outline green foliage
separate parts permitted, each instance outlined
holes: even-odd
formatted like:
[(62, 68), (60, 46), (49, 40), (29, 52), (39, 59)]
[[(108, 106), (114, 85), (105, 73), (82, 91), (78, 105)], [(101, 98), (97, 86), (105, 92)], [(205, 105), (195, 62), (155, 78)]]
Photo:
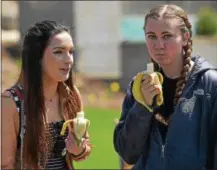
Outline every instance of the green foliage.
[(217, 14), (216, 10), (212, 8), (204, 7), (203, 9), (202, 7), (197, 16), (198, 19), (196, 23), (196, 34), (200, 36), (212, 36), (216, 35), (217, 31)]

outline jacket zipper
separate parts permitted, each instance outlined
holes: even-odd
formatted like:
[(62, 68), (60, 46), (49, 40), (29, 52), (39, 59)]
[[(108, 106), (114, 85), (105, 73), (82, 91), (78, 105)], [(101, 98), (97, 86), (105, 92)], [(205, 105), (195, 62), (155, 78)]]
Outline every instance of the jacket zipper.
[[(167, 146), (167, 142), (168, 138), (169, 126), (168, 129), (165, 139), (165, 141), (164, 143), (162, 137), (160, 133), (159, 127), (157, 127), (158, 131), (157, 129), (158, 133), (159, 137), (160, 135), (161, 147), (161, 156), (163, 160), (163, 165), (165, 169), (165, 159), (164, 161), (165, 155), (165, 147)], [(184, 88), (181, 96), (180, 97), (180, 98), (184, 95), (186, 87), (187, 87), (187, 83)], [(176, 113), (177, 106), (176, 108), (175, 106), (173, 114), (175, 113)], [(175, 115), (171, 115), (173, 116)], [(190, 75), (189, 76), (190, 78)]]
[(163, 142), (162, 137), (160, 133), (160, 131), (158, 127), (157, 128), (158, 134), (160, 138), (161, 151), (162, 165), (162, 166), (164, 170), (166, 165), (165, 164), (165, 153), (167, 144), (168, 132), (167, 132), (165, 140), (165, 142)]
[(164, 158), (165, 154), (164, 155), (165, 149), (165, 145), (163, 143), (161, 153), (162, 158)]

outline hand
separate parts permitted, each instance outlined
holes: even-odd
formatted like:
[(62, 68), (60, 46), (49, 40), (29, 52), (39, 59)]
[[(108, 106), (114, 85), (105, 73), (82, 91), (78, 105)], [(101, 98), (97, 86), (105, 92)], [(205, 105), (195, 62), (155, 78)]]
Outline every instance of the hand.
[(151, 84), (151, 76), (146, 76), (148, 75), (144, 76), (143, 81), (141, 83), (141, 90), (145, 103), (149, 106), (151, 106), (152, 105), (154, 96), (155, 96), (161, 93), (159, 86), (157, 85)]
[(76, 139), (73, 133), (69, 133), (66, 139), (65, 138), (66, 148), (68, 151), (68, 152), (74, 155), (79, 155), (85, 148), (87, 143), (87, 139), (83, 138), (82, 137), (82, 141), (80, 147), (77, 146), (77, 144)]

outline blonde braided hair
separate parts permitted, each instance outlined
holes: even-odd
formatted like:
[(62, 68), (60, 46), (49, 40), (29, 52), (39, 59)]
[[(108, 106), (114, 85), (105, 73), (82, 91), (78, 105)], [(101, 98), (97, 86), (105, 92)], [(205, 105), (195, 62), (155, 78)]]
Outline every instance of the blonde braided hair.
[[(192, 26), (189, 21), (186, 13), (183, 9), (178, 6), (174, 5), (161, 5), (155, 8), (154, 8), (146, 15), (145, 20), (145, 25), (147, 22), (148, 18), (161, 18), (159, 17), (168, 18), (176, 18), (180, 19), (181, 25), (180, 24), (180, 29), (183, 34), (187, 32), (191, 33), (190, 34), (190, 38), (189, 38), (187, 43), (183, 48), (183, 53), (184, 51), (183, 58), (183, 67), (181, 71), (181, 76), (180, 76), (176, 85), (176, 89), (174, 99), (174, 105), (177, 105), (180, 98), (183, 90), (186, 84), (188, 75), (190, 71), (190, 67), (192, 48)], [(169, 119), (165, 119), (160, 113), (156, 113), (158, 114), (155, 114), (155, 118), (162, 123), (166, 125), (168, 125)], [(156, 64), (152, 58), (152, 62), (154, 62), (155, 66), (155, 70), (159, 70), (157, 62)], [(145, 28), (146, 24), (145, 26), (144, 24), (144, 30)]]

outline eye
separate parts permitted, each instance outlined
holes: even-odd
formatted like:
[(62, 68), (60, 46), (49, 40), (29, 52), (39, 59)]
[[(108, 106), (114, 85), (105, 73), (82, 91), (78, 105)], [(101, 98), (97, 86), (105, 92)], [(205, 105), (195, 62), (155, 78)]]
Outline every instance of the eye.
[(61, 51), (56, 51), (53, 53), (57, 54), (61, 54), (63, 52)]
[(158, 38), (154, 35), (148, 35), (148, 38), (151, 39), (155, 39)]
[(173, 36), (169, 34), (166, 35), (164, 35), (163, 38), (167, 40), (168, 39)]

